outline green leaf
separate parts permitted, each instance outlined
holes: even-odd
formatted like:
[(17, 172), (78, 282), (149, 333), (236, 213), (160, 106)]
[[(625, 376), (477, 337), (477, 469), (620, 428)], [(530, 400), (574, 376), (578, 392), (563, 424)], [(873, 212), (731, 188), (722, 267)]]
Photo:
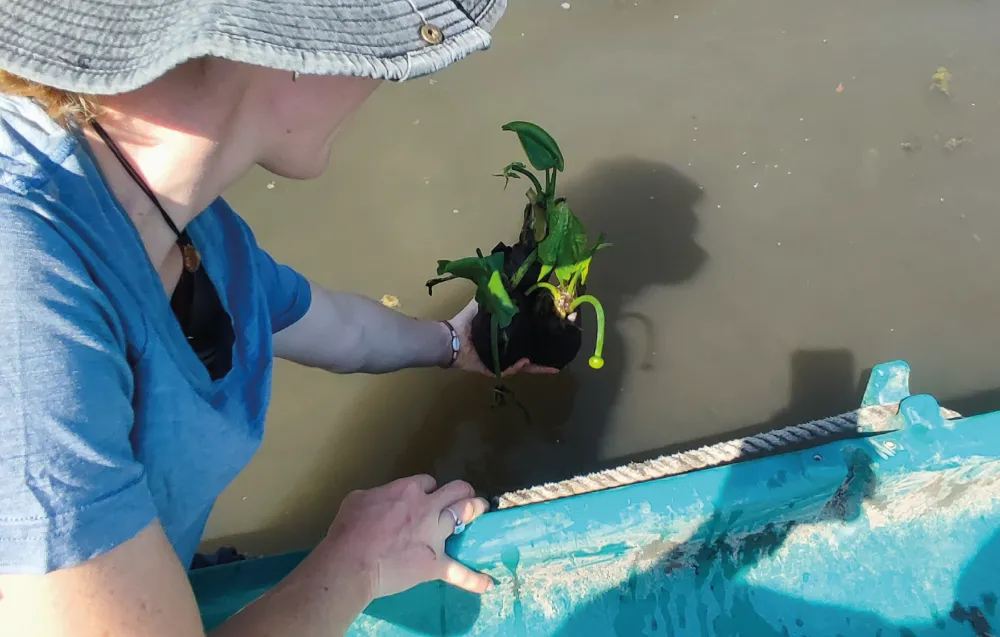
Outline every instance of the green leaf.
[(518, 311), (505, 288), (499, 272), (493, 271), (488, 279), (483, 279), (478, 288), (476, 298), (481, 303), (487, 307), (492, 315), (497, 319), (500, 328), (505, 328), (509, 326), (514, 316)]
[(510, 297), (501, 274), (503, 270), (505, 255), (502, 251), (485, 256), (478, 250), (478, 256), (449, 261), (440, 259), (437, 271), (440, 278), (427, 281), (429, 291), (436, 284), (455, 278), (463, 278), (471, 281), (477, 285), (476, 300), (498, 319), (501, 327), (507, 327), (518, 310)]
[(566, 288), (579, 268), (579, 264), (573, 264), (569, 265), (559, 266), (555, 268), (555, 273), (561, 287)]
[(524, 121), (513, 121), (503, 125), (502, 130), (516, 132), (531, 165), (537, 170), (542, 171), (553, 169), (560, 171), (564, 170), (564, 158), (556, 142), (544, 129), (533, 123)]
[(474, 282), (480, 277), (488, 273), (482, 261), (479, 257), (469, 257), (453, 261), (439, 260), (438, 263), (437, 273), (439, 276), (446, 275), (451, 275), (457, 278), (462, 278), (470, 280)]
[(586, 240), (586, 231), (581, 221), (573, 214), (564, 200), (558, 200), (548, 208), (548, 235), (539, 245), (539, 256), (543, 264), (555, 266), (573, 266), (585, 256)]
[(588, 256), (580, 263), (580, 283), (585, 285), (589, 272), (590, 264), (594, 255), (598, 251), (607, 247), (611, 247), (612, 244), (604, 241), (604, 235), (601, 233), (594, 247), (590, 251)]

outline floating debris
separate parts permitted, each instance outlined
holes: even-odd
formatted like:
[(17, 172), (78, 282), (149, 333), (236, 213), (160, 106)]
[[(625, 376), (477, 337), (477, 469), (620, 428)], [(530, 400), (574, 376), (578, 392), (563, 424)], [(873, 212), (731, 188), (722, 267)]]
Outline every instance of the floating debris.
[(563, 9), (568, 10), (571, 8), (571, 4), (568, 2), (564, 2), (560, 5)]
[(274, 189), (276, 185), (274, 181), (270, 181), (266, 184), (266, 188), (270, 190), (272, 190)]
[(677, 14), (676, 14), (672, 17), (676, 20), (677, 20), (681, 17)]
[(900, 147), (903, 151), (907, 153), (911, 153), (919, 151), (922, 147), (921, 143), (916, 139), (908, 140), (900, 143)]
[(452, 212), (454, 214), (459, 214), (459, 209), (453, 209)]
[(943, 148), (948, 152), (953, 152), (963, 145), (971, 143), (971, 139), (962, 135), (957, 137), (952, 137), (945, 143)]
[(381, 304), (386, 307), (391, 308), (398, 308), (400, 305), (399, 299), (395, 296), (389, 294), (385, 294), (381, 299)]
[(429, 84), (433, 85), (437, 84), (438, 80), (434, 79), (429, 79)]
[(418, 118), (413, 121), (413, 125), (415, 126), (420, 124), (420, 119)]
[(939, 66), (936, 71), (932, 76), (932, 82), (930, 86), (930, 90), (936, 90), (951, 98), (950, 87), (950, 82), (953, 76), (945, 66)]
[(845, 89), (843, 82), (842, 82), (840, 83), (839, 83), (835, 90), (838, 93), (843, 93)]

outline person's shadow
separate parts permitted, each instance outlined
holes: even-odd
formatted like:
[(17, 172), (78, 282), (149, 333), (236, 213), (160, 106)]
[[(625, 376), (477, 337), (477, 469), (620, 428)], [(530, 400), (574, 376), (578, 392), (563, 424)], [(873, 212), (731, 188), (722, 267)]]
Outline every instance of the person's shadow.
[[(600, 465), (599, 451), (626, 376), (634, 370), (650, 370), (656, 328), (654, 319), (629, 310), (630, 301), (654, 287), (679, 284), (693, 277), (709, 257), (695, 240), (698, 222), (694, 208), (704, 193), (694, 181), (666, 164), (638, 158), (626, 158), (598, 163), (579, 177), (568, 178), (561, 192), (586, 227), (592, 242), (602, 231), (613, 245), (595, 255), (588, 283), (588, 292), (601, 299), (607, 318), (604, 353), (605, 367), (597, 372), (586, 365), (596, 338), (594, 314), (586, 307), (583, 311), (584, 344), (577, 359), (559, 375), (519, 377), (506, 381), (518, 401), (495, 409), (492, 404), (491, 380), (463, 375), (448, 384), (428, 412), (411, 445), (394, 464), (396, 474), (430, 473), (440, 480), (466, 479), (487, 497), (588, 472)], [(629, 359), (621, 328), (628, 321), (637, 321), (643, 328), (643, 352)]]

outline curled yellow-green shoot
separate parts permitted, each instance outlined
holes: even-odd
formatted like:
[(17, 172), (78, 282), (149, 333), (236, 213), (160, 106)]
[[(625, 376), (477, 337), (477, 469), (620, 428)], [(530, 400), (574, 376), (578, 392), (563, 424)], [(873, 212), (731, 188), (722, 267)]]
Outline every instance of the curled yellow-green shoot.
[(596, 314), (597, 322), (597, 337), (595, 351), (594, 355), (589, 359), (589, 365), (594, 369), (599, 369), (603, 367), (604, 363), (602, 356), (605, 332), (605, 315), (603, 307), (599, 300), (595, 297), (591, 295), (583, 295), (574, 300), (570, 307), (571, 313), (577, 309), (582, 303), (588, 303), (593, 306)]
[(529, 295), (536, 290), (540, 288), (547, 290), (552, 295), (554, 302), (559, 300), (561, 293), (555, 286), (547, 282), (539, 282), (527, 289), (526, 294)]

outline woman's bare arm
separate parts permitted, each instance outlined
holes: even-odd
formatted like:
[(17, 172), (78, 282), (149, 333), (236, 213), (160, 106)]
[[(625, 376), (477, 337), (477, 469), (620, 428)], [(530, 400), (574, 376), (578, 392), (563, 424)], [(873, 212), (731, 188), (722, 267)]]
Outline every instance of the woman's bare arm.
[(415, 319), (388, 308), (375, 301), (353, 293), (328, 291), (311, 282), (312, 303), (302, 319), (274, 335), (275, 356), (301, 364), (339, 373), (385, 373), (411, 367), (427, 367), (447, 364), (451, 354), (449, 329), (439, 322)]
[[(200, 616), (188, 579), (161, 527), (154, 523), (134, 538), (106, 554), (78, 566), (44, 575), (0, 575), (0, 634), (27, 637), (105, 637), (109, 635), (141, 635), (149, 637), (204, 637)], [(215, 630), (211, 637), (274, 635), (334, 635), (343, 633), (368, 602), (361, 576), (350, 577), (344, 571), (338, 579), (324, 574), (328, 569), (318, 568), (319, 555), (310, 555), (301, 565), (270, 593)]]
[[(454, 529), (454, 517), (443, 509), (450, 508), (467, 524), (483, 513), (487, 506), (465, 482), (452, 482), (438, 489), (432, 477), (414, 476), (374, 489), (348, 494), (327, 537), (277, 586), (214, 630), (209, 637), (341, 636), (372, 599), (402, 591), (424, 581), (440, 579), (479, 594), (489, 587), (490, 579), (459, 564), (444, 554), (444, 542)], [(145, 637), (205, 637), (197, 605), (186, 573), (159, 523), (153, 523), (132, 539), (113, 550), (80, 565), (43, 575), (0, 575), (0, 634), (24, 637), (106, 637), (110, 635), (141, 635)]]

